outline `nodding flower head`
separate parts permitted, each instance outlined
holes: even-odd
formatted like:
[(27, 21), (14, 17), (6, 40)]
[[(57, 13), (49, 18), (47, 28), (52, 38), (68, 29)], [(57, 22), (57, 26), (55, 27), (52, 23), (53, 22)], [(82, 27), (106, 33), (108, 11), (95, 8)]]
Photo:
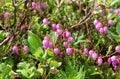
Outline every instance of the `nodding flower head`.
[(18, 55), (19, 54), (19, 50), (17, 46), (13, 46), (12, 50)]
[(34, 2), (32, 2), (32, 9), (36, 9), (37, 8), (37, 4)]
[(10, 14), (11, 13), (7, 12), (4, 14), (4, 18), (9, 19), (10, 18)]
[(28, 46), (24, 46), (23, 48), (26, 53), (30, 50), (29, 49)]

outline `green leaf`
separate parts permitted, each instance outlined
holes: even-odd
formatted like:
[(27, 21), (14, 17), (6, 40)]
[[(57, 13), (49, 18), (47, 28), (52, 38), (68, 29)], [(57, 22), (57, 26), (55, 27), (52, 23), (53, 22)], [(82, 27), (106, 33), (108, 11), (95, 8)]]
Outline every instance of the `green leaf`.
[(37, 58), (41, 58), (43, 53), (43, 49), (40, 47), (35, 51), (34, 56)]
[(74, 43), (74, 45), (76, 45), (80, 43), (81, 42), (85, 42), (87, 40), (83, 40), (84, 36), (85, 35), (82, 35), (77, 38), (77, 39)]
[(43, 68), (38, 68), (37, 71), (42, 75), (44, 71)]
[(118, 22), (116, 26), (116, 31), (119, 36), (120, 36), (120, 22)]
[(113, 14), (109, 13), (107, 17), (108, 19), (112, 19), (116, 17), (116, 14)]
[(50, 67), (60, 67), (62, 63), (60, 62), (59, 62), (52, 60), (50, 63)]
[(28, 46), (29, 47), (29, 51), (33, 53), (36, 51), (31, 45), (32, 44), (29, 44), (27, 39), (24, 39), (22, 42), (23, 44)]
[(112, 6), (113, 6), (117, 4), (118, 2), (120, 5), (119, 0), (115, 0), (109, 5)]
[(54, 56), (54, 54), (52, 50), (48, 49), (46, 51), (49, 56)]
[(120, 36), (114, 33), (113, 31), (109, 30), (108, 29), (108, 34), (112, 35), (112, 39), (115, 39), (115, 41), (120, 42)]
[[(32, 48), (36, 50), (40, 47), (42, 47), (42, 43), (40, 38), (35, 34), (30, 31), (28, 31), (28, 43), (30, 44), (31, 48)], [(33, 53), (33, 52), (32, 51), (32, 53)]]
[(55, 32), (51, 32), (50, 35), (51, 38), (54, 44), (57, 42), (58, 36)]

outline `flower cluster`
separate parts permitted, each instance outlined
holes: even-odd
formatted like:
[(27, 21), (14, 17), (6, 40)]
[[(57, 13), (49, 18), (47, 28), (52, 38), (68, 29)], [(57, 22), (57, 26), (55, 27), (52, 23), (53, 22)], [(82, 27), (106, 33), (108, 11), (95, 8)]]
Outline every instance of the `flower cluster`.
[[(18, 56), (20, 52), (20, 51), (18, 46), (13, 46), (12, 51), (16, 53)], [(29, 53), (29, 49), (28, 46), (24, 45), (23, 50), (25, 50), (23, 51), (27, 53), (28, 51)]]
[(117, 56), (114, 55), (109, 58), (108, 59), (108, 64), (112, 66), (114, 71), (116, 71), (114, 72), (118, 71), (118, 66), (120, 62), (120, 58)]
[(45, 36), (43, 41), (42, 42), (44, 50), (45, 49), (52, 48), (53, 46), (52, 40), (51, 40), (49, 36)]
[(116, 15), (120, 15), (120, 9), (112, 10), (114, 9), (110, 8), (110, 13), (114, 13), (115, 11)]
[(46, 3), (44, 2), (40, 4), (35, 3), (37, 2), (32, 2), (31, 6), (32, 4), (32, 9), (38, 9), (39, 10), (47, 8), (46, 7)]
[[(99, 22), (96, 18), (93, 23), (95, 25), (96, 31), (97, 29), (100, 33), (101, 34), (106, 34), (108, 31), (108, 27), (106, 26), (103, 27), (103, 25), (100, 21)], [(110, 22), (111, 26), (113, 23)], [(110, 19), (110, 21), (111, 21), (111, 20)]]
[[(69, 45), (74, 42), (74, 38), (72, 37), (71, 32), (67, 29), (62, 29), (62, 25), (60, 24), (52, 23), (51, 26), (51, 30), (58, 35), (58, 40), (61, 41), (62, 41), (63, 45), (63, 46), (66, 50), (66, 54), (68, 55), (72, 55), (74, 52), (74, 48)], [(52, 48), (55, 55), (60, 55), (58, 56), (63, 57), (64, 54), (63, 53), (60, 49), (60, 46), (58, 49), (58, 45), (53, 44), (51, 39), (49, 39), (51, 38), (47, 36), (45, 37), (44, 38), (43, 43), (43, 47), (45, 50), (49, 48), (50, 50)], [(44, 18), (43, 20), (43, 24), (48, 24), (49, 22), (47, 18)]]
[(98, 65), (101, 66), (103, 62), (103, 61), (102, 57), (97, 54), (94, 50), (88, 50), (88, 48), (84, 48), (84, 53), (88, 56), (89, 55), (93, 60), (97, 60)]
[[(101, 66), (103, 62), (103, 60), (102, 56), (100, 56), (93, 50), (88, 50), (88, 48), (84, 48), (84, 50), (83, 50), (85, 55), (89, 56), (88, 55), (94, 60), (97, 60), (98, 65)], [(111, 55), (108, 59), (107, 57), (107, 62), (111, 67), (112, 65), (112, 67), (115, 72), (118, 71), (118, 67), (120, 63), (120, 59), (119, 56), (112, 55), (112, 57)], [(118, 53), (120, 52), (120, 45), (117, 45), (115, 48), (115, 52)]]

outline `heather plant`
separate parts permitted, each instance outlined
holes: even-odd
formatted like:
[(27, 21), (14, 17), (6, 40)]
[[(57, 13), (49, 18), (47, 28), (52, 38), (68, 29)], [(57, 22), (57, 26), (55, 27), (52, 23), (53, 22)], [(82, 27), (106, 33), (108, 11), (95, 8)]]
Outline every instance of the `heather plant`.
[(119, 0), (1, 0), (0, 3), (0, 61), (0, 79), (114, 79), (119, 79), (120, 77), (120, 19), (120, 4)]

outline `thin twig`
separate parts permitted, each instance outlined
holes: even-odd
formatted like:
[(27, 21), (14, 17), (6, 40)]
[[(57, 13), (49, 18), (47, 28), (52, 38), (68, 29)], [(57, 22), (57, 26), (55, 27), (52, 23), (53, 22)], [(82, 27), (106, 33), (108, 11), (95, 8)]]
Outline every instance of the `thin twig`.
[(13, 27), (16, 23), (16, 0), (12, 0), (12, 2), (14, 9), (14, 23), (12, 25)]
[(1, 47), (4, 43), (6, 43), (10, 38), (9, 34), (6, 39), (3, 40), (0, 44)]
[(70, 29), (77, 27), (81, 25), (90, 19), (90, 17), (94, 14), (92, 13), (93, 9), (90, 9), (90, 10), (86, 16), (84, 18), (83, 16), (83, 20), (82, 18), (78, 23), (74, 25), (69, 28)]
[[(90, 31), (88, 25), (88, 21), (85, 22), (87, 31), (88, 39), (90, 44), (89, 44), (92, 49), (93, 44), (92, 46), (92, 44), (90, 35)], [(87, 6), (85, 10), (85, 15), (87, 15), (87, 8), (88, 10)]]

